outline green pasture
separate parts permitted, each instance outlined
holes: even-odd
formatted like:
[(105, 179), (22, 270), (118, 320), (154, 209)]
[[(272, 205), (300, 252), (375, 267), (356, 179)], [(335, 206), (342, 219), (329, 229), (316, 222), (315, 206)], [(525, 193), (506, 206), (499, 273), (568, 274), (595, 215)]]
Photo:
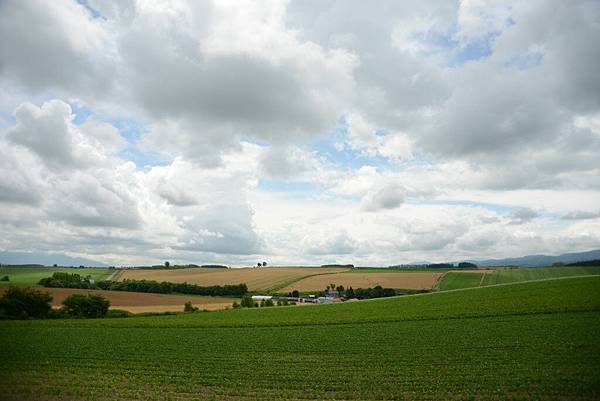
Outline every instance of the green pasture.
[(481, 400), (594, 400), (600, 397), (600, 279), (594, 276), (512, 284), (321, 306), (266, 308), (164, 316), (87, 320), (0, 321), (0, 393), (5, 400), (41, 399), (52, 400), (131, 400)]

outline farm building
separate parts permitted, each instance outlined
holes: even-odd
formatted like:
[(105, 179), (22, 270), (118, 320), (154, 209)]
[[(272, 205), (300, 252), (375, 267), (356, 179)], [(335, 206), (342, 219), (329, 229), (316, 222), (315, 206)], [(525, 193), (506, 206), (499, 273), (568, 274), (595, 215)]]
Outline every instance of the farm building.
[(267, 296), (257, 295), (253, 295), (252, 298), (253, 301), (270, 300), (274, 299), (273, 298), (273, 296)]

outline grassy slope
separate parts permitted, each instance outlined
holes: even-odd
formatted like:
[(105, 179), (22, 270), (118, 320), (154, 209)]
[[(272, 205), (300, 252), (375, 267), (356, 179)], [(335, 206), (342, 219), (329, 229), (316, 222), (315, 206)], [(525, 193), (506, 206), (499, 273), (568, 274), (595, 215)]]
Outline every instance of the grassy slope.
[(111, 271), (109, 269), (101, 268), (84, 268), (80, 269), (53, 267), (0, 267), (0, 278), (8, 274), (10, 281), (8, 282), (0, 282), (0, 285), (9, 286), (7, 285), (26, 286), (36, 286), (40, 279), (51, 276), (55, 272), (77, 273), (83, 276), (91, 275), (96, 280), (101, 280), (109, 276)]
[(489, 285), (511, 283), (562, 277), (570, 277), (590, 275), (600, 275), (600, 267), (550, 267), (546, 268), (527, 268), (505, 269), (499, 269), (491, 273), (475, 273), (447, 272), (441, 281), (439, 288), (443, 290), (466, 288)]
[(517, 284), (334, 305), (232, 311), (148, 318), (11, 322), (0, 322), (0, 365), (0, 392), (4, 399), (418, 399), (549, 399), (590, 400), (600, 398), (600, 339), (596, 334), (600, 327), (600, 276)]

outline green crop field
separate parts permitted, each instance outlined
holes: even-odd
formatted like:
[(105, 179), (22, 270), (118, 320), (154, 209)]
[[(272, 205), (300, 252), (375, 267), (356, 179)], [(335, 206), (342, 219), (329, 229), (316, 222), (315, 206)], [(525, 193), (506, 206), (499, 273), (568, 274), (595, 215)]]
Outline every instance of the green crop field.
[(600, 267), (549, 267), (547, 268), (506, 268), (498, 269), (492, 272), (449, 272), (445, 274), (441, 281), (439, 286), (440, 290), (446, 290), (482, 286), (520, 282), (563, 277), (571, 277), (591, 275), (600, 275)]
[(96, 280), (101, 280), (107, 278), (111, 272), (108, 268), (74, 268), (52, 267), (0, 267), (0, 277), (7, 275), (9, 276), (9, 282), (0, 281), (0, 286), (16, 285), (17, 286), (36, 286), (40, 279), (51, 276), (55, 272), (61, 272), (76, 273), (85, 276), (89, 275)]
[(439, 285), (439, 289), (443, 291), (447, 290), (456, 289), (476, 287), (480, 285), (483, 277), (483, 273), (459, 272), (449, 272), (444, 275)]
[(154, 400), (323, 400), (388, 400), (592, 400), (600, 398), (600, 276), (549, 280), (321, 306), (266, 308), (165, 316), (88, 320), (0, 321), (0, 393), (5, 400), (137, 399)]

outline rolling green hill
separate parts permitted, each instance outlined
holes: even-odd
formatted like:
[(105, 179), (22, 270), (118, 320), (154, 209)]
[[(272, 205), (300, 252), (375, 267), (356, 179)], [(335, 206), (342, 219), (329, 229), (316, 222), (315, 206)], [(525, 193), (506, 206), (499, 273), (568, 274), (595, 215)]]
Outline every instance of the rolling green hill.
[(331, 305), (241, 310), (168, 316), (119, 319), (0, 322), (0, 362), (4, 368), (0, 372), (0, 392), (4, 399), (111, 399), (185, 400), (189, 399), (258, 400), (308, 399), (489, 400), (519, 399), (528, 400), (591, 400), (600, 397), (600, 337), (600, 276), (531, 282)]

